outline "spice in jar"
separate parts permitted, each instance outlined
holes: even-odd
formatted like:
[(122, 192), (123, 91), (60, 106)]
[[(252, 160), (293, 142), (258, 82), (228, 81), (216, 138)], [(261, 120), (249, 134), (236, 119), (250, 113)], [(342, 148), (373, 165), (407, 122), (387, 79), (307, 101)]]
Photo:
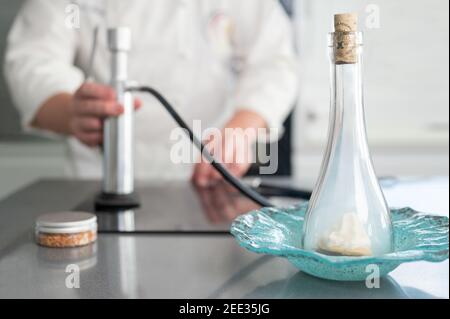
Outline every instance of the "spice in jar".
[(97, 237), (97, 217), (93, 214), (81, 212), (63, 212), (43, 215), (37, 218), (35, 227), (36, 242), (40, 245), (53, 248), (68, 248), (86, 246), (96, 241)]

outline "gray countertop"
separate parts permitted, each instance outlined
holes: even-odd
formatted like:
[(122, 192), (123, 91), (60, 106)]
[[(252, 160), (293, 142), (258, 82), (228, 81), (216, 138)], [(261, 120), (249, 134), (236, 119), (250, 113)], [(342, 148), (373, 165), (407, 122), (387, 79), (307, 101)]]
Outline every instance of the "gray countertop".
[[(265, 298), (449, 298), (449, 261), (437, 264), (419, 262), (403, 265), (382, 281), (380, 289), (367, 289), (364, 283), (331, 282), (311, 277), (300, 272), (284, 259), (257, 255), (240, 248), (233, 238), (224, 232), (233, 217), (251, 207), (250, 203), (238, 199), (232, 209), (228, 208), (213, 217), (208, 212), (221, 203), (205, 203), (205, 199), (220, 197), (217, 193), (212, 196), (199, 194), (187, 184), (141, 185), (141, 196), (145, 197), (145, 206), (135, 213), (134, 224), (139, 233), (102, 233), (94, 245), (76, 249), (50, 249), (37, 246), (33, 240), (33, 223), (36, 216), (46, 212), (70, 210), (88, 201), (98, 189), (98, 183), (86, 181), (45, 180), (35, 183), (0, 202), (0, 298)], [(80, 289), (67, 289), (66, 282), (72, 265), (80, 271)]]

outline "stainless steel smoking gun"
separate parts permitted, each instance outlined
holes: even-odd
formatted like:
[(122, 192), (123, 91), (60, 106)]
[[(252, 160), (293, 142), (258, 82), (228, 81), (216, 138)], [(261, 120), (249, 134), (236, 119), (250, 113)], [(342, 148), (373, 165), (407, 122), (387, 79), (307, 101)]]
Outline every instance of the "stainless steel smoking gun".
[(133, 118), (134, 114), (134, 102), (131, 93), (127, 92), (128, 74), (128, 54), (131, 49), (131, 32), (129, 28), (121, 27), (108, 30), (108, 45), (111, 55), (111, 80), (110, 85), (115, 89), (117, 96), (117, 100), (124, 108), (124, 113), (118, 117), (107, 118), (104, 123), (103, 162), (103, 177), (102, 192), (97, 198), (96, 203), (97, 207), (122, 207), (129, 208), (139, 206), (139, 202), (135, 193), (134, 186), (134, 122)]

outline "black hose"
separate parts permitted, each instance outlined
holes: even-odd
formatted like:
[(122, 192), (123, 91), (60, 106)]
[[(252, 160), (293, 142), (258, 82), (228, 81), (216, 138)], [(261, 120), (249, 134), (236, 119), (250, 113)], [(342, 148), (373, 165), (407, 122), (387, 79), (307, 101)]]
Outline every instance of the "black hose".
[(137, 87), (132, 87), (128, 88), (128, 91), (133, 92), (145, 92), (150, 94), (156, 98), (164, 107), (180, 127), (187, 131), (189, 137), (192, 142), (200, 151), (206, 160), (220, 173), (223, 178), (248, 198), (258, 204), (264, 207), (275, 207), (269, 200), (241, 182), (238, 178), (234, 177), (222, 164), (215, 160), (215, 159), (205, 146), (194, 134), (190, 128), (179, 115), (168, 101), (157, 91), (152, 88), (143, 86), (139, 86)]

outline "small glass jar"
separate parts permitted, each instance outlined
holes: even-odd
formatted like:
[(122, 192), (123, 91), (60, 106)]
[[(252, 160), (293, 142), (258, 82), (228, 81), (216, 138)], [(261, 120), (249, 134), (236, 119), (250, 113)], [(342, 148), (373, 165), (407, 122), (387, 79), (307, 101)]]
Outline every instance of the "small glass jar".
[(69, 248), (85, 246), (95, 242), (97, 238), (97, 217), (93, 214), (81, 212), (62, 212), (42, 215), (36, 220), (35, 231), (36, 242), (42, 246), (53, 248)]

